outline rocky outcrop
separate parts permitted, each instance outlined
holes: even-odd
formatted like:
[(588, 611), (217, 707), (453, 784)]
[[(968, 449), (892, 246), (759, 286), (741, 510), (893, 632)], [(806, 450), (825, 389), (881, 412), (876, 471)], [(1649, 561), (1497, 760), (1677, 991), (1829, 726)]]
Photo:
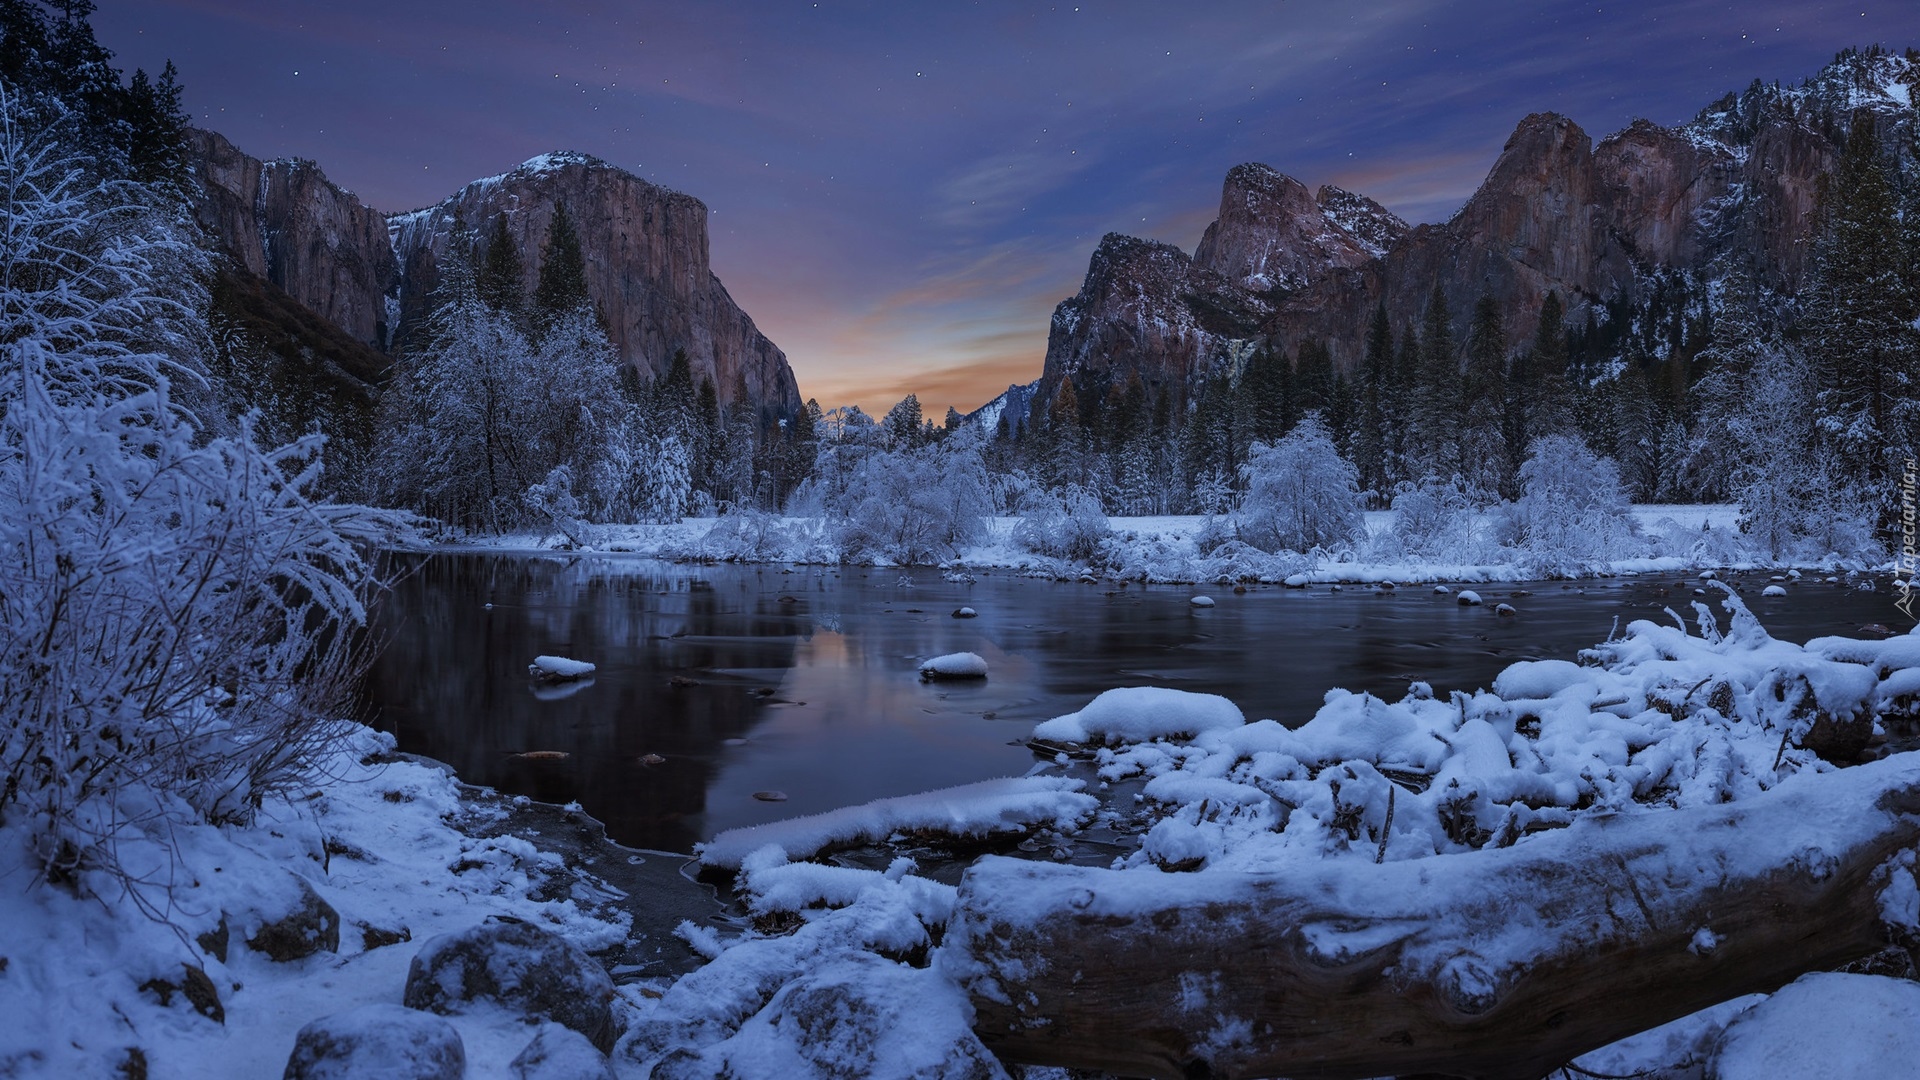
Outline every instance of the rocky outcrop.
[(1310, 283), (1331, 268), (1355, 268), (1384, 253), (1385, 247), (1370, 245), (1343, 226), (1341, 217), (1366, 222), (1377, 236), (1391, 215), (1369, 201), (1335, 189), (1322, 189), (1339, 209), (1331, 216), (1300, 181), (1260, 164), (1242, 164), (1229, 171), (1224, 184), (1218, 219), (1206, 229), (1192, 261), (1248, 290), (1297, 289)]
[(420, 318), (436, 285), (457, 221), (484, 239), (500, 217), (521, 254), (526, 292), (533, 291), (554, 209), (564, 202), (581, 240), (589, 294), (601, 312), (622, 359), (636, 367), (645, 382), (665, 374), (676, 350), (685, 349), (695, 381), (711, 377), (723, 404), (731, 403), (740, 384), (763, 412), (793, 416), (802, 405), (786, 356), (758, 330), (709, 268), (707, 207), (696, 198), (656, 186), (591, 156), (567, 153), (538, 157), (504, 175), (473, 182), (438, 206), (391, 218), (392, 246), (401, 261), (403, 322)]
[(1371, 200), (1330, 186), (1310, 198), (1304, 185), (1265, 165), (1241, 164), (1227, 174), (1218, 219), (1208, 227), (1190, 261), (1169, 246), (1109, 235), (1095, 251), (1081, 292), (1056, 308), (1039, 394), (1049, 396), (1061, 376), (1136, 369), (1148, 384), (1190, 384), (1194, 377), (1270, 343), (1294, 353), (1308, 339), (1326, 342), (1337, 366), (1357, 364), (1373, 307), (1384, 302), (1395, 328), (1416, 324), (1437, 281), (1462, 332), (1478, 297), (1490, 293), (1504, 311), (1510, 341), (1527, 340), (1546, 294), (1557, 291), (1574, 326), (1598, 305), (1635, 301), (1657, 275), (1673, 271), (1704, 279), (1742, 266), (1778, 293), (1795, 293), (1809, 272), (1818, 184), (1836, 166), (1839, 142), (1859, 108), (1876, 113), (1891, 156), (1905, 160), (1920, 69), (1907, 57), (1877, 53), (1847, 55), (1798, 89), (1756, 86), (1715, 104), (1688, 125), (1670, 129), (1642, 120), (1596, 144), (1572, 119), (1545, 112), (1522, 119), (1478, 189), (1447, 223), (1410, 227)]
[(189, 151), (199, 185), (193, 208), (199, 223), (240, 267), (278, 287), (302, 305), (364, 344), (383, 349), (388, 338), (387, 300), (397, 284), (397, 265), (388, 240), (385, 217), (329, 181), (317, 164), (299, 158), (264, 162), (245, 154), (217, 133), (195, 129), (189, 132)]
[(1269, 301), (1169, 245), (1109, 232), (1095, 251), (1080, 293), (1056, 307), (1051, 324), (1043, 388), (1048, 390), (1062, 374), (1091, 378), (1101, 386), (1137, 371), (1150, 389), (1182, 385), (1224, 359), (1232, 359), (1237, 344), (1258, 336), (1275, 311)]

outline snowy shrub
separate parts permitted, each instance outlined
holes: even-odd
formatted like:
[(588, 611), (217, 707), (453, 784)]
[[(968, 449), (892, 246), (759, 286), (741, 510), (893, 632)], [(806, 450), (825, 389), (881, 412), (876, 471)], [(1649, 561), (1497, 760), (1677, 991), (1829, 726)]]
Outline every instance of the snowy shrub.
[(1363, 498), (1353, 466), (1342, 458), (1316, 416), (1310, 416), (1276, 444), (1255, 443), (1241, 472), (1246, 488), (1238, 521), (1241, 539), (1264, 550), (1305, 552), (1315, 549), (1349, 548), (1364, 535)]
[(1566, 576), (1586, 571), (1598, 563), (1644, 554), (1615, 463), (1592, 453), (1581, 439), (1557, 434), (1536, 440), (1520, 472), (1522, 495), (1510, 511), (1515, 541), (1527, 570), (1542, 576)]
[(1057, 494), (1040, 488), (1030, 493), (1020, 521), (1013, 533), (1014, 542), (1028, 551), (1047, 556), (1085, 562), (1094, 558), (1111, 532), (1110, 523), (1096, 494), (1076, 485), (1070, 485)]
[(116, 871), (115, 842), (126, 830), (190, 819), (219, 822), (242, 820), (265, 798), (309, 782), (315, 763), (343, 732), (334, 720), (355, 670), (353, 630), (363, 622), (362, 590), (371, 577), (363, 552), (395, 519), (360, 508), (316, 503), (307, 494), (320, 474), (317, 434), (270, 452), (255, 443), (249, 418), (230, 436), (205, 439), (170, 394), (172, 378), (195, 378), (184, 362), (157, 351), (189, 326), (204, 297), (161, 294), (194, 288), (154, 270), (180, 244), (166, 236), (167, 218), (142, 210), (127, 187), (89, 182), (82, 164), (25, 130), (11, 101), (0, 99), (0, 456), (0, 821), (26, 832), (44, 878), (77, 882), (86, 870)]
[(1465, 564), (1484, 562), (1489, 554), (1487, 541), (1482, 537), (1478, 499), (1458, 479), (1444, 480), (1430, 476), (1417, 483), (1406, 480), (1398, 485), (1390, 507), (1395, 512), (1391, 532), (1380, 540), (1388, 555), (1442, 560)]
[(676, 435), (663, 434), (634, 420), (634, 433), (621, 443), (627, 454), (619, 463), (622, 475), (626, 478), (625, 507), (634, 521), (649, 523), (674, 523), (687, 514), (692, 497), (691, 455), (684, 441)]
[(523, 496), (528, 509), (576, 547), (591, 546), (582, 508), (573, 488), (573, 471), (565, 464), (552, 469), (544, 480), (529, 487)]
[(903, 451), (876, 451), (860, 460), (847, 479), (844, 509), (839, 519), (843, 558), (881, 558), (901, 565), (934, 563), (957, 552), (959, 545), (975, 542), (982, 536), (990, 502), (986, 475), (978, 454), (971, 447), (937, 444)]

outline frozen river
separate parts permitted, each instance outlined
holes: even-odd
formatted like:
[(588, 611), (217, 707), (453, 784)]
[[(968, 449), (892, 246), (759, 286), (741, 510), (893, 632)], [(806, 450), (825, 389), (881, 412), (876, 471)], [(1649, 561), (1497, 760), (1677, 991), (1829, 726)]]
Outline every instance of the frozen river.
[[(1028, 770), (1035, 758), (1021, 743), (1036, 722), (1079, 708), (1103, 689), (1151, 684), (1225, 695), (1251, 718), (1304, 723), (1336, 685), (1397, 699), (1416, 678), (1438, 690), (1481, 688), (1515, 659), (1567, 658), (1607, 636), (1615, 620), (1664, 619), (1663, 604), (1689, 617), (1695, 581), (1674, 574), (1594, 581), (1474, 585), (1486, 606), (1465, 608), (1428, 586), (1289, 589), (1059, 583), (999, 575), (953, 584), (931, 569), (673, 565), (626, 556), (463, 554), (397, 556), (414, 568), (379, 605), (375, 625), (384, 648), (367, 682), (366, 719), (397, 734), (402, 749), (449, 762), (465, 780), (559, 804), (576, 800), (624, 845), (685, 853), (695, 841), (728, 828)], [(1866, 623), (1907, 628), (1884, 581), (1873, 591), (1813, 581), (1788, 583), (1787, 597), (1760, 598), (1766, 575), (1730, 575), (1774, 636), (1796, 641), (1827, 634), (1857, 635)], [(916, 675), (920, 659), (957, 650), (979, 653), (991, 668), (983, 683), (923, 683)], [(590, 684), (532, 685), (525, 668), (539, 654), (570, 656), (599, 666)], [(1216, 599), (1210, 610), (1188, 604), (1196, 594)], [(1496, 602), (1513, 604), (1516, 616), (1495, 616)], [(950, 617), (963, 604), (978, 618)]]

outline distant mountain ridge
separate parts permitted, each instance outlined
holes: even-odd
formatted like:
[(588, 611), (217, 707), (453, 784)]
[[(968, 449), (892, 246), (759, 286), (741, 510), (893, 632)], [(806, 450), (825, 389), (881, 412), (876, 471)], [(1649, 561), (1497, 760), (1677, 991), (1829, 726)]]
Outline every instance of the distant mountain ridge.
[(376, 353), (387, 353), (426, 312), (456, 219), (481, 237), (503, 213), (520, 253), (529, 294), (537, 278), (546, 230), (556, 206), (564, 201), (580, 235), (589, 293), (604, 316), (619, 356), (648, 379), (665, 373), (676, 350), (685, 350), (695, 379), (712, 378), (721, 403), (731, 403), (740, 386), (764, 416), (793, 416), (802, 408), (798, 388), (786, 357), (736, 304), (709, 266), (707, 208), (698, 199), (659, 187), (589, 155), (568, 152), (543, 155), (505, 173), (473, 182), (434, 207), (382, 216), (327, 179), (318, 165), (305, 159), (262, 161), (244, 153), (218, 133), (194, 130), (188, 140), (197, 188), (193, 210), (204, 230), (240, 271), (301, 306)]
[(1357, 365), (1373, 307), (1384, 302), (1395, 331), (1416, 323), (1437, 281), (1458, 328), (1482, 293), (1493, 295), (1506, 315), (1510, 341), (1526, 341), (1549, 290), (1561, 295), (1570, 327), (1608, 318), (1608, 306), (1633, 302), (1663, 273), (1712, 278), (1739, 266), (1780, 296), (1797, 292), (1807, 273), (1820, 179), (1831, 172), (1856, 111), (1873, 115), (1897, 164), (1912, 168), (1915, 89), (1920, 73), (1915, 56), (1850, 50), (1797, 88), (1755, 85), (1706, 107), (1692, 122), (1670, 128), (1639, 120), (1597, 143), (1570, 118), (1543, 112), (1522, 118), (1477, 191), (1447, 223), (1409, 226), (1371, 200), (1328, 186), (1313, 195), (1301, 182), (1258, 162), (1234, 167), (1225, 178), (1219, 213), (1191, 255), (1170, 245), (1112, 233), (1101, 239), (1078, 294), (1060, 303), (1053, 314), (1040, 392), (1044, 400), (1063, 377), (1112, 386), (1136, 372), (1150, 388), (1184, 388), (1222, 365), (1234, 366), (1261, 346), (1283, 347), (1292, 356), (1306, 340), (1324, 342), (1338, 369)]

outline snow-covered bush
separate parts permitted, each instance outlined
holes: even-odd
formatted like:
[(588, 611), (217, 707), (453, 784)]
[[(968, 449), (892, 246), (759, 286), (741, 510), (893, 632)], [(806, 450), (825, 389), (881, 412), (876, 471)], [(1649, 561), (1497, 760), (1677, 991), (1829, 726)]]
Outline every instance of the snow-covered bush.
[(991, 505), (986, 476), (977, 451), (968, 445), (942, 444), (898, 451), (877, 450), (862, 458), (845, 479), (845, 503), (827, 509), (838, 520), (844, 559), (881, 558), (901, 565), (934, 563), (957, 552), (958, 546), (979, 540)]
[(1562, 434), (1537, 439), (1520, 471), (1522, 495), (1512, 508), (1510, 519), (1523, 562), (1531, 572), (1546, 576), (1563, 576), (1584, 572), (1599, 563), (1641, 554), (1635, 523), (1614, 462), (1594, 455), (1580, 439)]
[(574, 491), (574, 480), (571, 468), (565, 465), (553, 467), (544, 480), (529, 487), (523, 497), (529, 510), (577, 547), (591, 546), (580, 502)]
[(154, 268), (185, 245), (168, 235), (170, 217), (142, 209), (143, 192), (87, 179), (86, 164), (24, 126), (13, 102), (0, 95), (0, 503), (0, 822), (25, 832), (44, 878), (78, 882), (88, 870), (117, 871), (116, 842), (126, 831), (179, 820), (243, 820), (265, 797), (310, 782), (313, 765), (342, 733), (334, 721), (355, 668), (352, 630), (363, 621), (362, 591), (371, 577), (363, 546), (394, 521), (387, 514), (314, 502), (307, 494), (320, 473), (317, 434), (270, 452), (255, 443), (249, 418), (232, 435), (205, 439), (171, 395), (173, 379), (194, 380), (190, 356), (173, 350), (190, 332), (204, 300), (174, 274), (160, 279)]
[(1383, 554), (1470, 563), (1484, 562), (1490, 545), (1482, 534), (1478, 497), (1456, 478), (1445, 481), (1431, 475), (1419, 482), (1403, 481), (1398, 485), (1390, 506), (1394, 513), (1391, 533), (1381, 538)]
[(1268, 552), (1348, 548), (1364, 536), (1363, 498), (1354, 467), (1341, 456), (1316, 415), (1310, 415), (1276, 444), (1255, 443), (1241, 472), (1246, 488), (1238, 521), (1241, 539)]
[(1091, 560), (1111, 533), (1110, 523), (1096, 494), (1076, 485), (1070, 485), (1058, 493), (1038, 488), (1029, 493), (1020, 521), (1013, 532), (1013, 541), (1026, 550), (1049, 557), (1083, 561)]

